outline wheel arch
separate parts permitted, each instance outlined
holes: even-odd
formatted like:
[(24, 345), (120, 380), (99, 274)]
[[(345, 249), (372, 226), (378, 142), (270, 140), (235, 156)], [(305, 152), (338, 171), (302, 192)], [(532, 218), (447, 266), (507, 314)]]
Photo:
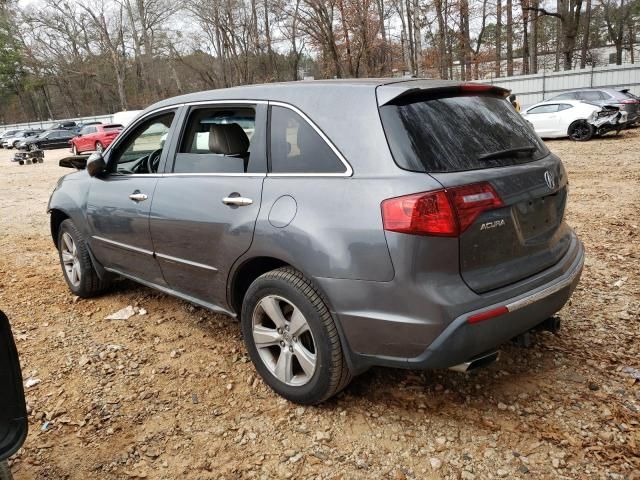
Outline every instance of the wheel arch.
[(238, 320), (242, 310), (242, 303), (245, 295), (249, 287), (253, 281), (263, 274), (275, 269), (288, 266), (296, 269), (296, 267), (285, 261), (278, 258), (266, 256), (259, 256), (246, 259), (241, 263), (235, 267), (230, 275), (230, 280), (228, 283), (227, 293), (229, 306), (237, 315)]
[(291, 263), (276, 257), (266, 256), (254, 256), (256, 257), (246, 258), (234, 268), (230, 274), (227, 291), (228, 297), (228, 303), (232, 311), (236, 313), (236, 318), (240, 320), (242, 308), (242, 303), (245, 295), (249, 287), (253, 281), (263, 274), (275, 269), (285, 267), (290, 267), (300, 271), (319, 293), (326, 304), (333, 318), (338, 331), (341, 346), (347, 362), (352, 372), (360, 373), (367, 369), (355, 362), (353, 353), (343, 330), (340, 319), (335, 313), (330, 300), (320, 286), (308, 275), (301, 269)]
[(58, 246), (57, 242), (60, 226), (64, 220), (71, 218), (67, 213), (62, 210), (57, 208), (50, 209), (50, 226), (52, 238), (53, 242), (57, 250)]

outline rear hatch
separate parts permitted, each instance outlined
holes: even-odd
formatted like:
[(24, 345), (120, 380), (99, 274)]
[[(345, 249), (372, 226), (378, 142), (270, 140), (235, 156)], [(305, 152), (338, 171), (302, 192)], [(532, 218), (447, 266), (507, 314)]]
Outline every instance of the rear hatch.
[(441, 184), (458, 226), (454, 234), (446, 234), (459, 244), (459, 273), (470, 288), (480, 294), (513, 283), (542, 271), (559, 261), (570, 245), (571, 233), (563, 220), (567, 196), (567, 176), (560, 160), (550, 152), (528, 123), (513, 108), (505, 98), (506, 90), (472, 84), (414, 91), (393, 98), (380, 107), (380, 114), (394, 160), (403, 169), (430, 175)]

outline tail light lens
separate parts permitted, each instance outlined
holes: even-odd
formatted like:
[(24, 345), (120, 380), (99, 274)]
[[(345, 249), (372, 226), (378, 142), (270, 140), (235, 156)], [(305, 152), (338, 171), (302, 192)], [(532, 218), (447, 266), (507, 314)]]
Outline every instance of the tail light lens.
[(498, 195), (489, 183), (484, 182), (446, 189), (409, 195), (385, 200), (381, 205), (384, 229), (395, 232), (422, 235), (446, 236), (451, 237), (458, 236), (468, 228), (483, 211), (498, 208), (504, 205)]
[(621, 102), (623, 104), (635, 104), (640, 103), (640, 101), (639, 101), (635, 99), (626, 99)]

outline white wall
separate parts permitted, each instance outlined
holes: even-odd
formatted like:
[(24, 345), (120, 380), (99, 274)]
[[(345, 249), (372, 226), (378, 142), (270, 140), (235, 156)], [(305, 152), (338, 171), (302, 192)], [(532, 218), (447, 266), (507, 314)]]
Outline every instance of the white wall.
[(636, 95), (640, 95), (640, 64), (628, 64), (619, 66), (615, 65), (566, 71), (540, 73), (533, 75), (525, 75), (481, 80), (480, 82), (493, 84), (511, 90), (517, 97), (522, 106), (533, 104), (549, 98), (565, 91), (581, 88), (591, 88), (602, 87), (619, 89), (624, 88), (630, 88), (630, 91)]

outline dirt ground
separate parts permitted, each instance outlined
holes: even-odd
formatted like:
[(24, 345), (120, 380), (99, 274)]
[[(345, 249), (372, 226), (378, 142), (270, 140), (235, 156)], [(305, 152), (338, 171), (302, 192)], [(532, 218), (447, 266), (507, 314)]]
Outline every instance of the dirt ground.
[[(25, 378), (41, 380), (27, 390), (31, 429), (25, 445), (11, 461), (16, 479), (120, 479), (129, 477), (172, 479), (235, 478), (379, 478), (460, 479), (511, 478), (640, 479), (640, 228), (640, 128), (613, 138), (597, 139), (583, 144), (557, 139), (548, 145), (563, 158), (570, 175), (570, 195), (567, 218), (586, 245), (587, 258), (582, 280), (570, 303), (559, 313), (564, 325), (560, 334), (536, 333), (533, 348), (505, 347), (497, 364), (467, 375), (450, 371), (410, 371), (374, 369), (356, 379), (341, 395), (319, 407), (302, 408), (277, 397), (259, 380), (245, 353), (237, 322), (132, 283), (122, 282), (110, 293), (91, 301), (75, 299), (65, 285), (50, 234), (46, 203), (57, 178), (69, 171), (56, 165), (65, 151), (47, 152), (44, 164), (19, 166), (8, 161), (13, 152), (0, 151), (0, 306), (11, 318)], [(104, 317), (130, 304), (148, 312), (123, 321), (107, 321)]]

